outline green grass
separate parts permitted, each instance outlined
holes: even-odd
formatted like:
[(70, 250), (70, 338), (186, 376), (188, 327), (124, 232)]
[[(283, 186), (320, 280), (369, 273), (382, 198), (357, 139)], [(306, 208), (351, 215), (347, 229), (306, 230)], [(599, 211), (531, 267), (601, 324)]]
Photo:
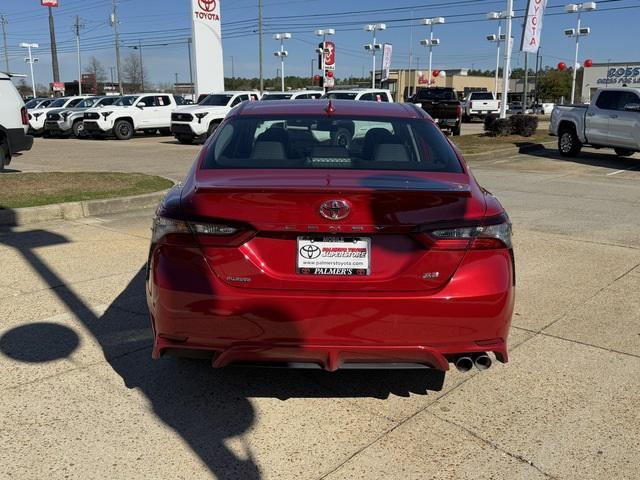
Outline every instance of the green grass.
[(13, 173), (0, 175), (0, 209), (29, 207), (60, 203), (130, 196), (165, 190), (171, 187), (173, 183), (165, 178), (137, 173), (79, 172), (47, 172), (45, 173)]
[(477, 154), (512, 147), (520, 147), (554, 141), (554, 137), (549, 136), (547, 130), (538, 130), (532, 137), (525, 137), (513, 135), (501, 137), (491, 137), (484, 134), (466, 135), (455, 137), (450, 137), (463, 154)]

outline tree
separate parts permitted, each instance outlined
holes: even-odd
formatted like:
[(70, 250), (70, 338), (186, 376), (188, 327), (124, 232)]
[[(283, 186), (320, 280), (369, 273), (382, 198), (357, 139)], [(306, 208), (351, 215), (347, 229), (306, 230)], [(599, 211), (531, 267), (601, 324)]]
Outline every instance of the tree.
[(148, 80), (148, 75), (146, 69), (144, 71), (138, 54), (131, 52), (124, 60), (122, 69), (124, 81), (128, 84), (124, 88), (133, 91), (137, 91), (144, 92), (144, 82)]
[(100, 61), (93, 55), (89, 60), (88, 64), (85, 66), (84, 73), (95, 76), (96, 83), (104, 83), (107, 78), (105, 69), (102, 65)]
[(21, 96), (24, 98), (31, 96), (32, 96), (33, 92), (31, 87), (24, 78), (20, 78), (16, 87)]
[(539, 73), (538, 84), (538, 92), (539, 98), (543, 101), (548, 101), (557, 102), (563, 97), (568, 98), (571, 92), (572, 72), (569, 70), (562, 71), (549, 68)]

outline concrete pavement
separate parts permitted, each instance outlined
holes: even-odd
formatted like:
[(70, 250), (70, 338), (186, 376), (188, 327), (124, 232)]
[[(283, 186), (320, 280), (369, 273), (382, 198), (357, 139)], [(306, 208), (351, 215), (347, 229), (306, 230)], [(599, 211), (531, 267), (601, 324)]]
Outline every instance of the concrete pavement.
[[(152, 210), (0, 230), (0, 252), (3, 268), (0, 277), (0, 439), (0, 478), (57, 478), (322, 479), (364, 478), (423, 479), (546, 479), (637, 478), (640, 467), (640, 422), (637, 412), (640, 407), (640, 289), (639, 158), (623, 159), (591, 151), (573, 161), (561, 160), (551, 150), (529, 155), (474, 160), (472, 167), (479, 181), (502, 199), (514, 223), (518, 282), (517, 301), (510, 341), (510, 363), (479, 373), (449, 372), (444, 380), (438, 373), (350, 371), (336, 373), (247, 369), (213, 370), (205, 363), (167, 358), (150, 360), (151, 345), (143, 287)], [(134, 157), (120, 158), (113, 150), (126, 142), (108, 142), (109, 149), (89, 158), (74, 157), (69, 163), (81, 170), (95, 164), (154, 168), (170, 176), (184, 174), (197, 147), (169, 146), (169, 156), (155, 159), (141, 147)]]

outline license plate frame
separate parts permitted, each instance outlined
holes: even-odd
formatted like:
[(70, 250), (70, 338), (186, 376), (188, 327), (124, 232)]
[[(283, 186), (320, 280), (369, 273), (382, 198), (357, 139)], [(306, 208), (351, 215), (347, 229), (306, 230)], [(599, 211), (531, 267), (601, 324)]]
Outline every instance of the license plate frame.
[(371, 237), (300, 236), (296, 239), (296, 273), (305, 276), (343, 276), (368, 277), (371, 273)]

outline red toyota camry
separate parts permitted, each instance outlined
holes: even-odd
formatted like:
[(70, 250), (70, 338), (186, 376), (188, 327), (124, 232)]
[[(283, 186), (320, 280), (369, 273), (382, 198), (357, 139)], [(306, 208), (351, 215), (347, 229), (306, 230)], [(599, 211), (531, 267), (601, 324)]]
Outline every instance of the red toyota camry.
[(461, 370), (489, 368), (492, 358), (507, 362), (507, 337), (513, 309), (515, 280), (510, 221), (497, 199), (477, 184), (460, 154), (425, 113), (413, 105), (347, 101), (245, 102), (231, 112), (202, 149), (184, 183), (172, 189), (157, 210), (148, 265), (147, 295), (154, 334), (154, 354), (209, 354), (215, 367), (237, 364), (259, 364), (323, 368), (331, 371), (342, 368), (429, 367), (447, 371), (451, 362)]

